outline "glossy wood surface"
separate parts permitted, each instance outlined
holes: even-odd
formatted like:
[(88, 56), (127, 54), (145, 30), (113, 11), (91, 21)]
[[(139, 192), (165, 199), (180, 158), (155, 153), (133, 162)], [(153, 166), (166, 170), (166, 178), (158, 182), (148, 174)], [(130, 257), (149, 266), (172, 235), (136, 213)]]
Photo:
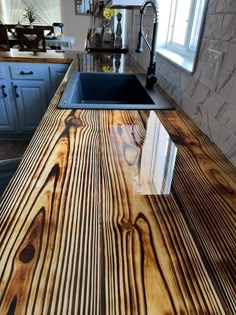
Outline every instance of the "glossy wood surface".
[(78, 60), (78, 70), (81, 72), (112, 72), (123, 73), (121, 72), (128, 73), (144, 73), (146, 72), (130, 54), (108, 53), (104, 53), (92, 52), (94, 53), (82, 54), (78, 54), (77, 58)]
[(53, 50), (49, 50), (46, 52), (39, 52), (36, 56), (35, 54), (34, 56), (32, 52), (21, 52), (17, 50), (19, 49), (11, 49), (10, 52), (0, 52), (0, 62), (24, 62), (51, 63), (65, 63), (69, 64), (73, 61), (72, 60), (76, 58), (76, 52), (57, 52)]
[[(107, 314), (153, 315), (188, 314), (221, 314), (236, 315), (236, 232), (236, 170), (220, 153), (200, 130), (181, 111), (83, 111), (57, 110), (56, 106), (63, 89), (62, 85), (52, 102), (29, 146), (18, 170), (3, 197), (0, 206), (0, 314)], [(163, 160), (166, 150), (162, 149), (163, 144), (153, 131), (161, 129), (160, 120), (172, 139), (163, 130), (163, 137), (177, 154), (172, 160), (174, 165), (172, 185), (167, 190), (157, 189), (150, 177), (150, 165), (157, 165), (156, 174), (160, 165), (170, 165), (171, 158), (166, 155), (168, 163)], [(155, 150), (159, 150), (160, 161), (156, 159), (158, 155)]]

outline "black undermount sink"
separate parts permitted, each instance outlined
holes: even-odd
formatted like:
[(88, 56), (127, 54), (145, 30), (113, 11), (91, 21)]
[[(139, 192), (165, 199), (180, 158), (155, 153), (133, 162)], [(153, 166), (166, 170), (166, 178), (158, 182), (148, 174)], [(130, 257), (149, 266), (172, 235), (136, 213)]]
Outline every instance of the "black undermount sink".
[(144, 109), (172, 109), (174, 108), (172, 104), (167, 104), (163, 107), (155, 101), (146, 88), (145, 88), (138, 75), (134, 74), (100, 73), (84, 73), (74, 72), (69, 80), (58, 106), (59, 108), (68, 109)]

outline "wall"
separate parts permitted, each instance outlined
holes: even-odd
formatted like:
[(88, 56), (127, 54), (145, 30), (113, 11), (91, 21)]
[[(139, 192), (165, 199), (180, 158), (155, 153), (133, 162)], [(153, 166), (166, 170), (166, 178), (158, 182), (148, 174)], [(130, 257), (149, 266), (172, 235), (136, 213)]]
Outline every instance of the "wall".
[(61, 0), (61, 19), (63, 24), (64, 22), (64, 35), (66, 36), (73, 37), (75, 41), (75, 43), (73, 46), (73, 50), (82, 51), (84, 50), (87, 33), (89, 28), (91, 28), (92, 22), (92, 17), (90, 16), (79, 15), (75, 15), (75, 9), (74, 0)]
[[(209, 0), (206, 22), (201, 47), (199, 59), (194, 74), (189, 74), (158, 55), (156, 75), (157, 73), (158, 82), (162, 87), (203, 131), (222, 151), (229, 160), (236, 166), (236, 0)], [(135, 56), (141, 64), (146, 68), (149, 60), (149, 51), (145, 48), (145, 54), (140, 55), (134, 52), (135, 46), (137, 42), (137, 37), (139, 25), (139, 10), (133, 11), (132, 33), (132, 37), (130, 38), (131, 48)], [(214, 49), (213, 53), (219, 56), (219, 69), (213, 68), (214, 81), (207, 80), (209, 70), (209, 59), (210, 57), (208, 49)], [(153, 19), (152, 11), (148, 11), (144, 20), (145, 29), (150, 39), (150, 32)]]

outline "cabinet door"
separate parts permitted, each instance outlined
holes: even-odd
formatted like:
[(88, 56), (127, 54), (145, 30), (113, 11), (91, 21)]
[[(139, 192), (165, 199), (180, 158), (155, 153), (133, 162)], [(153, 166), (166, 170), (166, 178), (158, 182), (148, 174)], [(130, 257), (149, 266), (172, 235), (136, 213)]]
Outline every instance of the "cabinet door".
[(13, 86), (12, 87), (14, 91), (15, 95), (16, 105), (19, 118), (20, 131), (26, 132), (30, 132), (34, 131), (37, 127), (43, 116), (47, 108), (47, 103), (46, 82), (42, 81), (14, 80), (16, 81), (12, 81)]
[(57, 89), (62, 81), (68, 68), (68, 64), (52, 64), (54, 65), (50, 65), (49, 69), (50, 73), (51, 86), (52, 92), (52, 98), (55, 93)]
[(51, 99), (51, 88), (49, 74), (49, 65), (44, 63), (25, 63), (19, 62), (21, 63), (17, 63), (11, 62), (13, 63), (7, 63), (7, 66), (9, 74), (11, 79), (15, 81), (17, 80), (30, 82), (33, 81), (44, 81), (45, 83), (47, 95), (47, 99), (48, 103), (48, 105)]
[(9, 132), (15, 131), (15, 126), (13, 117), (14, 117), (13, 109), (12, 106), (12, 102), (9, 101), (10, 97), (10, 95), (6, 80), (0, 79), (0, 131), (4, 131)]

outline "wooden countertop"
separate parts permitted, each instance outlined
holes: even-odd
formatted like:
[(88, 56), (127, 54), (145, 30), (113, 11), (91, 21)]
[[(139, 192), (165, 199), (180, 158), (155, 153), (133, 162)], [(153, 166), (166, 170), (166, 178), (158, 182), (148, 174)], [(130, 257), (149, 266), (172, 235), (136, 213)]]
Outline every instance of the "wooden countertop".
[(73, 63), (77, 67), (79, 71), (84, 72), (129, 72), (144, 73), (145, 71), (135, 60), (130, 54), (111, 53), (107, 52), (101, 53), (95, 52), (89, 53), (77, 51), (60, 51), (62, 52), (50, 51), (50, 50), (45, 53), (39, 53), (35, 57), (32, 52), (20, 52), (16, 49), (11, 49), (11, 52), (0, 52), (0, 62), (17, 62), (58, 63)]
[(43, 53), (39, 52), (37, 55), (33, 55), (33, 53), (31, 52), (21, 52), (16, 49), (12, 49), (8, 52), (0, 52), (0, 61), (5, 62), (9, 61), (14, 62), (29, 62), (46, 63), (71, 63), (71, 61), (75, 58), (76, 54), (75, 52), (57, 52), (54, 50)]
[[(131, 314), (165, 315), (176, 314), (236, 314), (236, 232), (236, 170), (200, 130), (180, 110), (152, 112), (146, 111), (119, 111), (57, 110), (57, 104), (65, 86), (64, 82), (54, 97), (31, 142), (15, 175), (1, 201), (0, 208), (0, 314)], [(160, 121), (169, 133), (171, 140), (163, 128)]]
[(114, 42), (113, 44), (109, 43), (104, 43), (102, 42), (98, 43), (91, 41), (88, 40), (87, 43), (86, 47), (86, 51), (91, 52), (105, 52), (122, 53), (128, 53), (129, 50), (127, 46), (123, 46), (119, 47), (114, 46)]

